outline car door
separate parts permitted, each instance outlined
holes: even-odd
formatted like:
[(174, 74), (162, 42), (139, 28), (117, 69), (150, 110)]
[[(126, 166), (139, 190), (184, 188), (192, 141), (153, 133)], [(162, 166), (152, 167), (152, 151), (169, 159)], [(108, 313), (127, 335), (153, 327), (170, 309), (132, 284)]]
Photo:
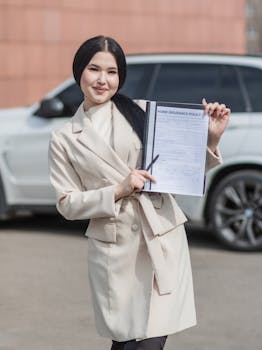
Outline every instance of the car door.
[(11, 200), (11, 204), (33, 204), (46, 205), (55, 203), (55, 199), (54, 192), (50, 184), (48, 169), (48, 151), (50, 135), (53, 130), (58, 129), (73, 115), (76, 109), (81, 102), (82, 98), (81, 91), (77, 85), (73, 84), (58, 93), (55, 97), (63, 103), (64, 108), (60, 116), (56, 117), (47, 117), (39, 116), (39, 110), (29, 114), (20, 128), (12, 135), (8, 139), (7, 151), (5, 155), (12, 181), (15, 194)]
[(12, 183), (13, 197), (8, 199), (10, 204), (49, 204), (52, 202), (53, 194), (48, 182), (47, 172), (48, 172), (47, 156), (48, 148), (48, 141), (52, 130), (61, 125), (67, 118), (44, 119), (34, 115), (29, 115), (19, 130), (8, 138), (6, 146), (5, 159), (10, 176), (10, 180)]
[(256, 157), (256, 163), (262, 165), (262, 137), (261, 139), (262, 131), (262, 100), (261, 96), (262, 86), (262, 69), (257, 67), (240, 66), (238, 69), (244, 84), (250, 103), (250, 126), (247, 137), (245, 139), (242, 145), (242, 152), (250, 157), (251, 153), (253, 155), (253, 159), (249, 159), (254, 162)]

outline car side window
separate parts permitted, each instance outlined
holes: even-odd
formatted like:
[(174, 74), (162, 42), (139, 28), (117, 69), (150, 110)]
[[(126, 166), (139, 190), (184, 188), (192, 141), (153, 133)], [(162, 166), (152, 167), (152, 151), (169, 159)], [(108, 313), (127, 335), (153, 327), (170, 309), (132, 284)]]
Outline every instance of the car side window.
[(205, 97), (207, 101), (217, 101), (225, 104), (230, 107), (233, 112), (245, 112), (245, 105), (236, 72), (232, 66), (228, 65), (194, 63), (171, 63), (166, 64), (162, 64), (154, 86), (152, 96), (149, 98), (153, 100), (172, 101), (186, 103), (201, 103), (203, 97)]
[(245, 86), (247, 90), (251, 105), (251, 108), (253, 112), (261, 112), (262, 110), (262, 101), (261, 97), (262, 83), (262, 70), (260, 69), (249, 67), (242, 67), (238, 67), (238, 68), (242, 76)]
[(152, 75), (155, 68), (155, 64), (128, 64), (127, 69), (127, 73), (126, 80), (124, 85), (119, 92), (133, 99), (147, 99), (147, 94), (150, 84)]
[(77, 109), (83, 100), (83, 94), (79, 86), (75, 83), (74, 83), (68, 87), (60, 93), (57, 96), (58, 99), (62, 101), (64, 105), (63, 116), (64, 117), (70, 117), (74, 115)]

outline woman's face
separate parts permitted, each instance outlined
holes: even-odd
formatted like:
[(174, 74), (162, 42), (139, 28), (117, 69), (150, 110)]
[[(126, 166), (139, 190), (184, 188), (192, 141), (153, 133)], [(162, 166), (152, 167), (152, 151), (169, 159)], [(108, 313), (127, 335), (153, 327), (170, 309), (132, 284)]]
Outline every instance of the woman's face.
[(117, 92), (119, 84), (119, 79), (117, 63), (115, 57), (110, 52), (104, 51), (100, 51), (95, 54), (90, 61), (84, 70), (81, 77), (80, 83), (81, 89), (84, 95), (84, 109), (86, 110), (92, 107), (103, 103), (111, 99), (112, 96)]

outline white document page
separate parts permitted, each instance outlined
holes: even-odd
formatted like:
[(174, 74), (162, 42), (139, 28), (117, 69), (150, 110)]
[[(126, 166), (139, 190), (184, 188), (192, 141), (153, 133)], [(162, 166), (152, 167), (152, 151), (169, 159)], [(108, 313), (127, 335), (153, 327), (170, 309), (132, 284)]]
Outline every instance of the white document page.
[(203, 195), (204, 189), (206, 150), (208, 131), (208, 124), (209, 120), (208, 116), (203, 109), (194, 109), (174, 107), (157, 106), (156, 114), (153, 153), (153, 158), (159, 154), (159, 157), (152, 167), (151, 173), (157, 180), (156, 184), (151, 183), (150, 191), (157, 192), (164, 192), (176, 194), (193, 195)]

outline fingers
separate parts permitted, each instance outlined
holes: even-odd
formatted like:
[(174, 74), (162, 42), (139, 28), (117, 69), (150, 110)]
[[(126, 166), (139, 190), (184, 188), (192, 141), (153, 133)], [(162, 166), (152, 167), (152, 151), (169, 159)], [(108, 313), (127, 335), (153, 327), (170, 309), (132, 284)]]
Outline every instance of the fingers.
[(134, 178), (134, 179), (142, 181), (144, 185), (147, 180), (149, 180), (155, 183), (156, 183), (156, 181), (155, 179), (148, 171), (144, 170), (139, 170), (135, 169), (131, 172), (131, 176), (135, 177)]
[(202, 100), (202, 105), (204, 106), (205, 110), (206, 113), (209, 114), (210, 114), (210, 110), (213, 104), (211, 103), (207, 103), (206, 99), (204, 97)]
[(154, 177), (148, 172), (144, 170), (139, 170), (135, 169), (131, 171), (130, 176), (130, 184), (132, 188), (133, 188), (135, 192), (140, 192), (143, 188), (147, 180), (151, 180), (152, 182), (156, 183), (156, 181)]
[(117, 185), (115, 192), (115, 199), (116, 201), (120, 199), (121, 198), (128, 196), (134, 192), (141, 192), (143, 189), (147, 180), (152, 180), (150, 181), (156, 182), (154, 177), (151, 174), (144, 170), (140, 170), (134, 169), (129, 174), (121, 183)]
[(230, 115), (231, 111), (229, 108), (227, 108), (225, 104), (220, 104), (217, 102), (211, 103), (207, 103), (206, 99), (204, 97), (202, 100), (202, 103), (205, 109), (206, 113), (210, 115), (211, 116), (217, 116), (222, 117), (228, 115)]
[(231, 109), (229, 108), (225, 108), (224, 112), (223, 110), (223, 115), (222, 116), (230, 115), (231, 113)]
[(142, 174), (141, 176), (137, 170), (132, 170), (128, 178), (128, 181), (133, 191), (138, 192), (140, 192), (143, 188), (145, 184), (146, 180), (147, 179), (142, 176)]
[(214, 102), (216, 103), (207, 103), (207, 105), (205, 107), (206, 113), (208, 113), (210, 115), (214, 114), (215, 110), (217, 112), (219, 112), (221, 108), (218, 102)]
[(156, 180), (148, 171), (144, 170), (137, 170), (141, 176), (142, 175), (145, 179), (145, 181), (148, 180), (153, 181), (151, 182), (156, 183)]

